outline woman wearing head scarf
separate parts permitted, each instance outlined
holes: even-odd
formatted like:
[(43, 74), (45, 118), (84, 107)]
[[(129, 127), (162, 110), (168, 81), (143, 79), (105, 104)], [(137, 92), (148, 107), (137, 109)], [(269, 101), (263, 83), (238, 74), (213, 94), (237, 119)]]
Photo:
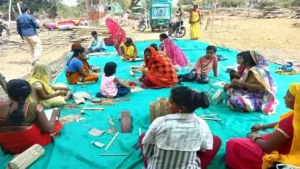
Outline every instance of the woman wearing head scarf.
[(194, 5), (194, 9), (191, 11), (190, 16), (189, 22), (191, 26), (190, 31), (190, 35), (192, 40), (196, 40), (200, 38), (200, 34), (201, 26), (200, 24), (202, 24), (201, 21), (201, 17), (200, 10), (199, 10), (197, 5)]
[(161, 50), (165, 52), (166, 52), (167, 56), (171, 59), (173, 65), (176, 66), (182, 67), (187, 66), (188, 62), (188, 61), (182, 50), (177, 46), (175, 44), (172, 39), (171, 39), (164, 33), (162, 34), (160, 34), (160, 40), (162, 43)]
[(147, 48), (146, 48), (144, 52), (144, 60), (146, 68), (143, 72), (144, 76), (140, 79), (142, 82), (142, 87), (145, 88), (167, 88), (172, 87), (176, 85), (178, 81), (177, 77), (176, 72), (170, 60), (166, 55), (164, 52), (158, 52), (151, 46)]
[(21, 153), (33, 145), (38, 144), (44, 146), (50, 143), (53, 139), (52, 137), (56, 135), (62, 127), (60, 123), (57, 119), (60, 114), (60, 110), (56, 109), (53, 111), (49, 121), (46, 116), (43, 107), (37, 104), (33, 103), (27, 103), (26, 100), (31, 92), (31, 87), (29, 83), (25, 80), (15, 79), (17, 80), (12, 80), (7, 83), (8, 95), (11, 101), (5, 102), (0, 104), (0, 141), (1, 149), (6, 153)]
[(74, 49), (78, 47), (81, 47), (81, 44), (78, 42), (74, 43), (73, 43), (71, 47), (71, 50), (66, 57), (66, 66), (67, 64), (68, 63), (69, 63), (71, 59), (74, 54)]
[(69, 88), (65, 87), (59, 87), (51, 86), (50, 83), (50, 76), (51, 74), (48, 65), (45, 63), (37, 63), (34, 67), (32, 77), (28, 79), (28, 81), (32, 87), (32, 91), (28, 99), (29, 102), (32, 103), (39, 104), (46, 108), (48, 108), (60, 106), (66, 104), (66, 100), (70, 99)]
[[(254, 125), (251, 129), (253, 133), (249, 134), (247, 139), (242, 139), (240, 138), (236, 139), (232, 139), (227, 142), (226, 151), (226, 165), (232, 169), (259, 169), (257, 168), (266, 169), (276, 169), (279, 162), (280, 163), (295, 166), (300, 166), (300, 162), (299, 158), (300, 152), (300, 83), (295, 83), (291, 84), (284, 98), (285, 100), (286, 107), (291, 109), (291, 111), (281, 116), (278, 123), (275, 123), (267, 125)], [(259, 136), (258, 130), (265, 130), (270, 128), (274, 128), (274, 132), (261, 136)]]
[(121, 54), (120, 45), (126, 41), (126, 35), (125, 31), (121, 28), (119, 24), (110, 18), (107, 18), (106, 21), (106, 25), (112, 37), (114, 46), (117, 51), (119, 55)]
[(246, 67), (243, 74), (240, 79), (233, 79), (231, 83), (224, 86), (229, 98), (228, 103), (228, 107), (231, 109), (244, 112), (258, 111), (262, 111), (266, 114), (270, 115), (275, 113), (276, 104), (275, 95), (277, 87), (268, 70), (268, 65), (265, 59), (260, 55), (254, 51), (245, 51), (242, 55), (244, 61), (243, 65)]

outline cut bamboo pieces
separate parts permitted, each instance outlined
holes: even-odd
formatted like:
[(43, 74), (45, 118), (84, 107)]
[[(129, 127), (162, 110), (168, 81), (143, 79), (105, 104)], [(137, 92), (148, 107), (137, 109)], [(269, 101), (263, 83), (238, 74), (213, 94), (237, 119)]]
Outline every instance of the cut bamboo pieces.
[(60, 121), (62, 125), (66, 125), (70, 123), (74, 122), (78, 119), (80, 119), (80, 115), (82, 114), (78, 114), (76, 115), (70, 115), (59, 118), (59, 122)]
[(223, 90), (222, 89), (218, 89), (216, 93), (213, 95), (212, 99), (212, 103), (215, 104), (219, 104), (221, 102), (222, 98), (222, 94)]
[(105, 105), (115, 105), (115, 100), (114, 99), (104, 98), (102, 99), (92, 100), (92, 103), (96, 104)]
[(43, 147), (37, 144), (35, 144), (25, 151), (19, 155), (11, 161), (8, 164), (7, 169), (25, 169), (29, 166), (44, 154), (45, 151)]
[(158, 98), (156, 102), (151, 102), (150, 105), (150, 122), (152, 122), (158, 117), (160, 117), (166, 115), (166, 110), (168, 103), (168, 99), (164, 98)]

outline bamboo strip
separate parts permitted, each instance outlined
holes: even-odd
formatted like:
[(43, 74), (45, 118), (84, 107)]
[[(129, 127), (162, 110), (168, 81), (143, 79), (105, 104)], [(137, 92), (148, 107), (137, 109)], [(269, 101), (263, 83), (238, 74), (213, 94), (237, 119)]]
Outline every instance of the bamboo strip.
[(101, 154), (101, 156), (128, 156), (128, 154)]
[(90, 81), (86, 82), (77, 82), (78, 85), (91, 84), (96, 83), (96, 81)]
[(117, 132), (110, 142), (105, 149), (105, 151), (109, 148), (117, 136), (118, 136), (119, 132)]
[(104, 110), (104, 108), (100, 107), (83, 107), (82, 110)]

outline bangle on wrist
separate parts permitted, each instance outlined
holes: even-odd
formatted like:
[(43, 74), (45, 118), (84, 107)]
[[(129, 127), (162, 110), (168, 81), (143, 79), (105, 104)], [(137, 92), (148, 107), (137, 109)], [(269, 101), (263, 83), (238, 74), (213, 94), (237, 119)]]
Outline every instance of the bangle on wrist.
[(261, 137), (257, 137), (253, 138), (253, 140), (254, 144), (256, 141), (256, 140), (261, 139), (263, 138)]

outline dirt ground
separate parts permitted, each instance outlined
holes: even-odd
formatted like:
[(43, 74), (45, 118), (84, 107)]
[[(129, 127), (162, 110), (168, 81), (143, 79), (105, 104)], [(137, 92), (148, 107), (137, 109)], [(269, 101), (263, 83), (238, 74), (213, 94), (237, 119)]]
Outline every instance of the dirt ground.
[[(214, 24), (214, 29), (212, 39), (210, 30), (211, 26), (208, 26), (208, 30), (204, 30), (206, 22), (202, 25), (201, 40), (217, 46), (224, 46), (240, 50), (256, 50), (263, 55), (270, 61), (278, 63), (282, 63), (288, 60), (297, 61), (295, 62), (300, 63), (300, 28), (294, 27), (293, 24), (300, 22), (299, 20), (285, 19), (249, 19), (234, 17), (226, 17), (218, 16)], [(6, 78), (8, 80), (16, 78), (24, 78), (30, 74), (32, 68), (30, 64), (31, 57), (24, 42), (23, 43), (17, 35), (13, 35), (12, 38), (17, 41), (21, 42), (20, 47), (12, 48), (0, 49), (0, 56), (1, 62), (0, 67), (0, 71)], [(47, 31), (39, 34), (42, 38), (42, 42), (45, 38), (48, 42), (45, 46), (44, 54), (41, 58), (41, 61), (51, 63), (51, 69), (57, 74), (61, 69), (62, 71), (64, 57), (70, 49), (70, 43), (67, 38), (59, 38), (61, 33), (65, 37), (71, 36), (71, 31), (67, 32), (58, 32), (60, 31), (50, 32)], [(128, 37), (132, 37), (134, 41), (149, 40), (158, 39), (159, 33), (152, 33), (149, 29), (144, 32), (138, 32), (132, 29), (133, 25), (129, 25), (125, 28)], [(189, 27), (186, 19), (185, 23), (188, 30), (185, 39), (189, 39)], [(0, 100), (2, 94), (0, 92)], [(49, 43), (49, 38), (51, 39)]]

